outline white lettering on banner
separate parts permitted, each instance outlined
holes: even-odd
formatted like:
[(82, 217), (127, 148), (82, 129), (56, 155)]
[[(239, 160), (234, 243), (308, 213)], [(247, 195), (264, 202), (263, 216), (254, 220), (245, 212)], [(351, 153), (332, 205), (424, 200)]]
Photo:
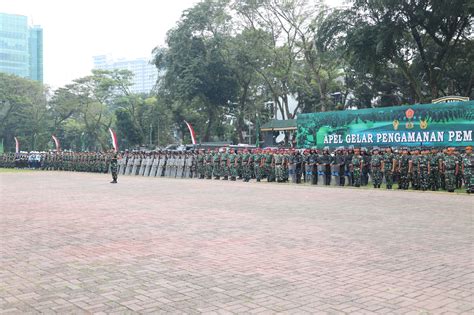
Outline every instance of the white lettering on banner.
[(443, 142), (444, 138), (444, 131), (439, 132), (437, 133), (438, 135), (438, 142)]
[(400, 133), (396, 133), (394, 136), (394, 138), (395, 142), (399, 143), (401, 139), (400, 138)]
[(419, 132), (417, 133), (416, 142), (420, 142), (421, 143), (423, 141), (420, 133)]
[(454, 139), (455, 133), (454, 131), (449, 131), (448, 135), (449, 133), (448, 141), (452, 141), (453, 137)]
[(429, 138), (430, 132), (423, 132), (423, 142), (429, 142)]
[(378, 143), (431, 143), (448, 141), (447, 142), (473, 142), (473, 130), (468, 130), (462, 131), (458, 130), (448, 131), (447, 139), (444, 138), (445, 132), (443, 131), (432, 131), (434, 132), (426, 131), (387, 132), (371, 133), (363, 133), (347, 134), (343, 139), (342, 135), (324, 135), (324, 144), (353, 144)]
[[(343, 142), (343, 140), (342, 135), (325, 135), (324, 138), (324, 144), (333, 144), (331, 143), (338, 144), (342, 144)], [(347, 139), (346, 137), (346, 141), (347, 143)]]
[(388, 136), (388, 141), (386, 142), (394, 142), (394, 134), (393, 133), (389, 133)]
[(469, 131), (463, 131), (463, 137), (464, 141), (472, 141), (472, 130), (467, 130)]

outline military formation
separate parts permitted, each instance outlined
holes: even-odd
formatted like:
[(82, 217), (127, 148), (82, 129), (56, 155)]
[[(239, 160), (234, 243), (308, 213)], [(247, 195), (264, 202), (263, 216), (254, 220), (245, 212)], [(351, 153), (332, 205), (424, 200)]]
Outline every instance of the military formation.
[(296, 184), (303, 183), (314, 185), (352, 186), (357, 187), (372, 185), (378, 189), (384, 184), (387, 189), (393, 189), (396, 183), (398, 189), (430, 190), (434, 191), (441, 190), (451, 192), (464, 186), (467, 192), (474, 193), (474, 180), (473, 171), (474, 159), (471, 147), (466, 147), (463, 153), (457, 148), (403, 148), (394, 151), (390, 148), (374, 148), (370, 151), (363, 148), (341, 148), (331, 152), (327, 149), (322, 150), (312, 149), (301, 150), (291, 149), (231, 149), (227, 148), (185, 151), (124, 152), (119, 155), (112, 153), (86, 153), (64, 152), (35, 153), (33, 160), (30, 154), (5, 154), (0, 156), (0, 167), (29, 167), (32, 162), (35, 167), (44, 170), (51, 170), (106, 173), (110, 171), (113, 176), (113, 183), (117, 183), (117, 175), (134, 176), (210, 179), (248, 182), (252, 180), (282, 183), (291, 182)]
[(42, 152), (6, 153), (0, 156), (0, 167), (5, 168), (26, 168), (46, 170), (67, 171), (105, 173), (109, 172), (110, 162), (113, 155), (112, 153), (78, 152), (68, 152), (64, 151), (59, 153), (53, 152)]

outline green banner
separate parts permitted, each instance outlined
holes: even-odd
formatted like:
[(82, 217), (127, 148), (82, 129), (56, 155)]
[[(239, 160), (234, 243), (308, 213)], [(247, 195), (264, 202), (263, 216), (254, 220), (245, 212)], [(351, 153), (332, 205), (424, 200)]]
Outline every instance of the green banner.
[(424, 104), (390, 107), (303, 114), (299, 114), (297, 118), (297, 144), (298, 148), (325, 147), (334, 148), (342, 146), (347, 147), (351, 146), (358, 147), (389, 146), (393, 147), (408, 146), (427, 146), (434, 147), (474, 145), (473, 139), (474, 119), (474, 101), (458, 102), (431, 104)]

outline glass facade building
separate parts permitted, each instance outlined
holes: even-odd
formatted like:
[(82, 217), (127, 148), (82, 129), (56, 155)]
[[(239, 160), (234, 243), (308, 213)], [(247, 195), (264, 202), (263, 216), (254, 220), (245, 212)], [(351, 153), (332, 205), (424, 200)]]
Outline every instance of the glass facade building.
[(133, 84), (130, 88), (131, 92), (136, 93), (143, 93), (147, 94), (151, 92), (156, 83), (158, 75), (158, 71), (156, 67), (150, 63), (146, 58), (128, 59), (121, 59), (115, 60), (108, 55), (93, 56), (94, 65), (94, 69), (104, 70), (108, 70), (110, 71), (115, 69), (122, 70), (130, 70), (134, 74), (133, 79)]
[(29, 78), (37, 81), (43, 82), (43, 29), (39, 26), (34, 26), (29, 29), (29, 71), (30, 69)]
[(19, 15), (0, 13), (0, 72), (8, 73), (38, 81), (43, 81), (43, 30), (40, 26), (29, 27), (27, 17)]

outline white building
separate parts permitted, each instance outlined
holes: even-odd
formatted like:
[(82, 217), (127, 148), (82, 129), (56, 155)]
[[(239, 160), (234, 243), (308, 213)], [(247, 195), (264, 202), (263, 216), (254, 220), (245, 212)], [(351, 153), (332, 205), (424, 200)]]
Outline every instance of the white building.
[(109, 55), (99, 55), (93, 57), (94, 65), (94, 69), (107, 70), (112, 70), (116, 69), (121, 70), (130, 70), (134, 75), (133, 80), (133, 84), (130, 88), (132, 93), (149, 93), (154, 87), (156, 83), (158, 75), (158, 70), (154, 65), (150, 64), (149, 60), (145, 58), (129, 59), (114, 59)]

